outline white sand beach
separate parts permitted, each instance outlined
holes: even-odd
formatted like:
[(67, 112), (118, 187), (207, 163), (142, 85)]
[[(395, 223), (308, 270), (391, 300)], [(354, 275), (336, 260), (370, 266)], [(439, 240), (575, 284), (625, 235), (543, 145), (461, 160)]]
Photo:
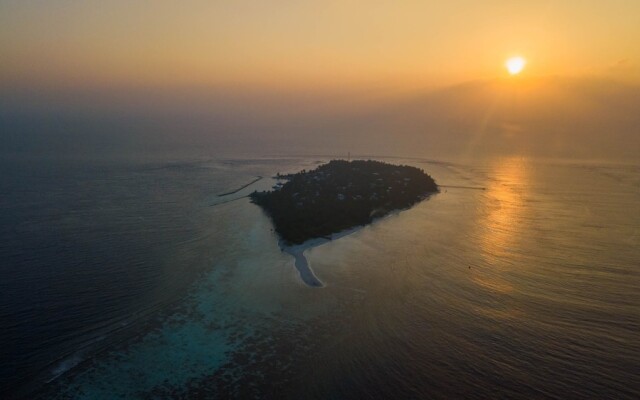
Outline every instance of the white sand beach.
[(324, 284), (314, 273), (307, 258), (304, 254), (309, 249), (320, 246), (332, 241), (349, 235), (363, 228), (363, 226), (358, 226), (333, 234), (327, 237), (310, 239), (300, 244), (294, 245), (284, 245), (281, 241), (280, 246), (284, 252), (288, 253), (294, 257), (294, 264), (303, 282), (311, 287), (319, 288), (324, 286)]

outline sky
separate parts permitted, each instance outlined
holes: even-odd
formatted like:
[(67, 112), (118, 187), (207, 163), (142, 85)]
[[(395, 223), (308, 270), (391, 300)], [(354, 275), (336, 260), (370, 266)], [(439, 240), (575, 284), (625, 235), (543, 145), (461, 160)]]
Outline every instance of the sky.
[[(619, 108), (608, 110), (611, 104), (635, 105), (640, 77), (640, 2), (632, 0), (505, 1), (501, 0), (397, 1), (227, 1), (70, 1), (0, 0), (0, 108), (8, 131), (23, 129), (16, 116), (29, 120), (29, 113), (89, 119), (97, 115), (119, 122), (153, 120), (169, 129), (170, 123), (159, 123), (156, 116), (173, 116), (174, 126), (190, 121), (199, 135), (222, 137), (219, 126), (235, 127), (234, 135), (262, 130), (265, 141), (278, 130), (282, 142), (332, 129), (351, 133), (343, 142), (357, 148), (364, 130), (395, 127), (388, 119), (370, 127), (370, 115), (403, 115), (423, 125), (405, 129), (406, 137), (462, 130), (472, 122), (459, 123), (470, 116), (459, 114), (454, 102), (433, 121), (408, 110), (415, 104), (432, 104), (443, 93), (456, 93), (463, 104), (470, 97), (490, 96), (507, 91), (528, 92), (528, 109), (517, 114), (532, 125), (533, 103), (554, 103), (560, 98), (572, 101), (570, 116), (551, 114), (545, 124), (536, 121), (535, 130), (554, 128), (560, 119), (568, 127), (594, 118), (586, 113), (596, 107), (599, 120), (588, 124), (600, 126), (615, 122), (626, 140), (639, 131), (632, 115), (620, 116)], [(504, 66), (506, 58), (518, 54), (528, 61), (521, 76), (509, 77)], [(477, 101), (468, 114), (487, 119)], [(382, 132), (380, 145), (395, 138)], [(528, 127), (510, 120), (499, 124), (520, 124), (520, 132)], [(399, 112), (398, 107), (410, 104), (405, 111)], [(449, 127), (443, 120), (456, 120)]]
[(414, 1), (259, 1), (109, 1), (0, 1), (0, 39), (2, 80), (6, 82), (69, 85), (169, 85), (241, 83), (272, 85), (392, 84), (417, 87), (487, 78), (501, 74), (503, 60), (514, 53), (528, 58), (531, 75), (580, 75), (614, 73), (621, 80), (637, 80), (640, 60), (640, 3), (632, 0), (518, 1), (491, 0), (487, 1), (455, 0), (444, 2)]

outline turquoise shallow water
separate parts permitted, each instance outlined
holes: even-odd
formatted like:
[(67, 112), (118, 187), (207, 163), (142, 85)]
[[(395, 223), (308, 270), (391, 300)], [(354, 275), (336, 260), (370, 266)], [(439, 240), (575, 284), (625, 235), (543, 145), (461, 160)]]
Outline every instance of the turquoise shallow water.
[[(164, 303), (160, 303), (115, 336), (109, 333), (98, 353), (88, 352), (77, 360), (77, 366), (44, 387), (44, 398), (337, 398), (637, 398), (640, 394), (640, 341), (636, 338), (640, 322), (640, 167), (597, 163), (556, 163), (517, 158), (496, 158), (478, 164), (389, 159), (422, 167), (442, 185), (479, 187), (485, 190), (449, 188), (410, 209), (393, 214), (346, 237), (309, 250), (306, 257), (325, 287), (314, 290), (301, 283), (290, 256), (280, 251), (268, 218), (239, 192), (233, 201), (222, 204), (215, 196), (220, 186), (240, 186), (256, 176), (312, 167), (316, 158), (236, 161), (225, 165), (214, 159), (202, 165), (236, 177), (228, 183), (194, 191), (189, 218), (197, 222), (197, 236), (183, 241), (164, 254), (169, 281), (188, 272), (193, 278)], [(151, 299), (168, 296), (153, 290), (145, 295)], [(194, 253), (201, 267), (193, 271)], [(268, 188), (268, 179), (258, 182)]]

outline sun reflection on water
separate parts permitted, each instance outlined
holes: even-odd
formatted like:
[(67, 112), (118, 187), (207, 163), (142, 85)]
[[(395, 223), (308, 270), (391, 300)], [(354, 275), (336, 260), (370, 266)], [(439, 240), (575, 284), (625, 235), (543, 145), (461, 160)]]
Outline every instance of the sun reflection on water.
[(523, 198), (528, 187), (529, 175), (528, 163), (526, 159), (520, 158), (505, 158), (496, 161), (488, 170), (490, 178), (486, 191), (489, 207), (481, 213), (477, 226), (479, 246), (481, 250), (481, 258), (488, 268), (485, 273), (474, 275), (473, 280), (476, 284), (493, 293), (500, 294), (512, 293), (514, 289), (506, 274), (518, 265), (514, 264), (513, 252), (518, 246), (523, 234), (522, 221), (527, 208), (523, 206)]

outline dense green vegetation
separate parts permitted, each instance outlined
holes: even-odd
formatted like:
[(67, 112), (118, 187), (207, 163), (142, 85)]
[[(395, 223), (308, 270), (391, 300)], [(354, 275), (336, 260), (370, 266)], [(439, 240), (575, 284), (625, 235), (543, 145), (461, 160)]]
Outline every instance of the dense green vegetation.
[(271, 191), (253, 192), (250, 196), (253, 202), (261, 206), (272, 219), (276, 231), (284, 241), (290, 244), (301, 243), (311, 238), (324, 237), (352, 227), (369, 223), (375, 218), (386, 214), (393, 210), (407, 208), (430, 194), (438, 191), (438, 187), (432, 178), (420, 169), (409, 166), (401, 166), (370, 160), (347, 161), (341, 160), (334, 160), (311, 171), (305, 171), (295, 174), (277, 176), (287, 182)]

